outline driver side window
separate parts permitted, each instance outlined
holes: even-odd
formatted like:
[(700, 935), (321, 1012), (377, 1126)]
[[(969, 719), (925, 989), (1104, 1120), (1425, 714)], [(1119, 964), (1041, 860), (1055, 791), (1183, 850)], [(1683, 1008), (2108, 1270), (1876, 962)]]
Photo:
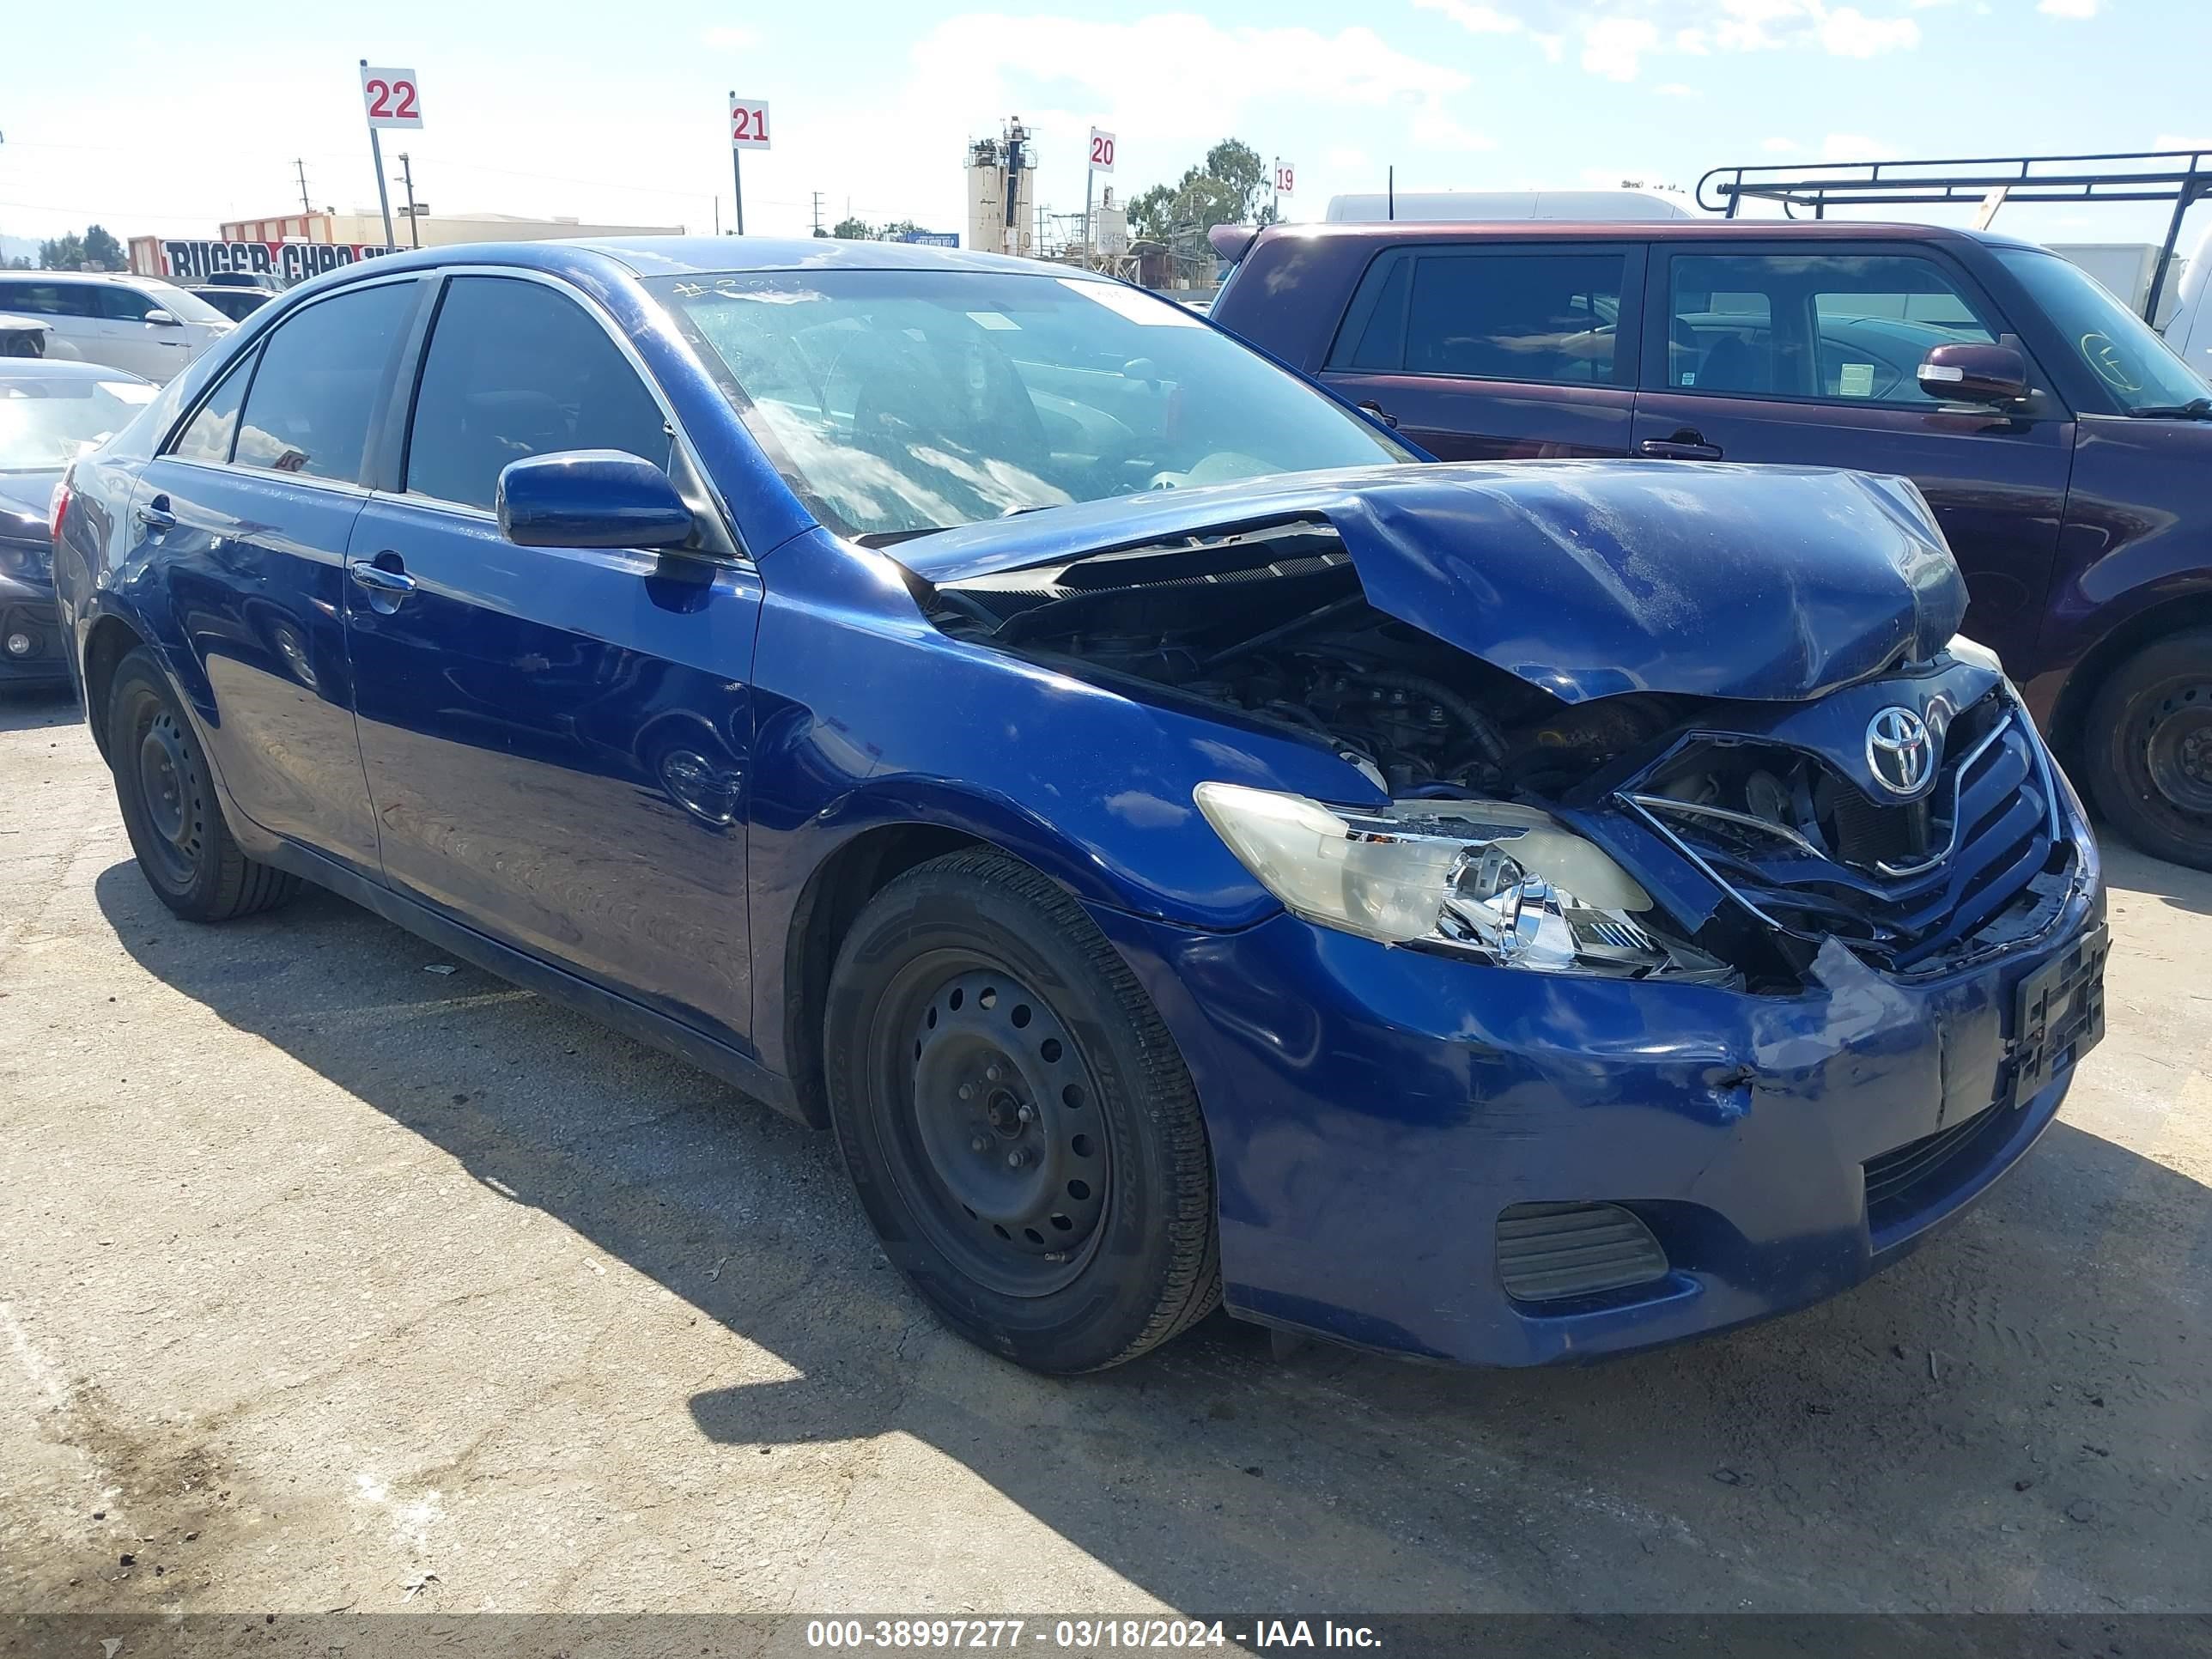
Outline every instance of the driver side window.
[(570, 299), (542, 283), (518, 278), (468, 276), (451, 279), (441, 304), (418, 386), (408, 449), (405, 486), (409, 493), (486, 510), (493, 508), (500, 473), (513, 460), (565, 450), (604, 448), (623, 451), (667, 469), (674, 442), (659, 404), (599, 324)]

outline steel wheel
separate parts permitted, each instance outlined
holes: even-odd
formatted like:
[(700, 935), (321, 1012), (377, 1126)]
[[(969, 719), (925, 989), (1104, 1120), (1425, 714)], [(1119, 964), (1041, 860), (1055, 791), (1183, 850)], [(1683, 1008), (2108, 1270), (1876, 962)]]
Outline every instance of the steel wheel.
[(1079, 1275), (1096, 1247), (1110, 1190), (1109, 1144), (1096, 1121), (1097, 1084), (1060, 1015), (1004, 966), (943, 953), (908, 964), (884, 1000), (875, 1082), (886, 1098), (902, 1103), (893, 1129), (907, 1155), (896, 1164), (903, 1194), (940, 1248), (976, 1280), (1007, 1295), (1048, 1296)]

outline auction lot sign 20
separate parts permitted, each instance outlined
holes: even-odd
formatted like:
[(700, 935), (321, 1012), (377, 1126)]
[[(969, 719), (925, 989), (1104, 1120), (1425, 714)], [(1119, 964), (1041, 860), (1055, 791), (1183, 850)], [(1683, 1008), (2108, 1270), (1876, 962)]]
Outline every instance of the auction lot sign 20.
[(180, 240), (164, 240), (159, 244), (164, 276), (180, 283), (201, 282), (219, 272), (246, 272), (272, 276), (286, 287), (331, 269), (398, 251), (392, 246), (289, 241), (276, 242)]

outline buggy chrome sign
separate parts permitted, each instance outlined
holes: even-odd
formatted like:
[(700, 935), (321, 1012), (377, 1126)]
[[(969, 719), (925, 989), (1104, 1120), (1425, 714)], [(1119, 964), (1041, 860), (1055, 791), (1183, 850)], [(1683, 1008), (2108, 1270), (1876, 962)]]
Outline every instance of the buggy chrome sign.
[(1935, 767), (1936, 743), (1924, 720), (1914, 711), (1899, 705), (1879, 710), (1869, 723), (1867, 734), (1867, 758), (1874, 780), (1890, 793), (1902, 796), (1912, 794), (1925, 782)]
[(160, 243), (161, 274), (181, 283), (204, 282), (210, 275), (221, 272), (246, 272), (272, 276), (287, 287), (331, 269), (399, 251), (386, 246), (289, 241), (272, 242), (236, 240), (164, 240)]

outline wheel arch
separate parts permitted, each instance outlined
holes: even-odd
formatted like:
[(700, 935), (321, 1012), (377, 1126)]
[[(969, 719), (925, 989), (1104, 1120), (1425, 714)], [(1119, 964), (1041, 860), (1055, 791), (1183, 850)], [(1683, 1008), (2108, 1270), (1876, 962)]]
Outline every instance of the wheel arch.
[(2194, 628), (2212, 626), (2212, 586), (2154, 599), (2103, 635), (2069, 672), (2054, 702), (2049, 731), (2052, 744), (2069, 772), (2079, 774), (2087, 714), (2106, 682), (2130, 658), (2163, 638)]
[(108, 759), (106, 710), (117, 666), (131, 651), (149, 645), (149, 641), (131, 623), (111, 611), (94, 617), (88, 629), (81, 663), (87, 720), (103, 759)]
[(915, 866), (950, 853), (975, 848), (1017, 855), (972, 833), (939, 823), (902, 820), (877, 824), (848, 838), (817, 865), (800, 890), (785, 938), (781, 965), (783, 995), (781, 1030), (787, 1070), (800, 1116), (811, 1127), (826, 1129), (829, 1122), (824, 1079), (823, 1026), (830, 973), (848, 933), (870, 900), (892, 880)]

